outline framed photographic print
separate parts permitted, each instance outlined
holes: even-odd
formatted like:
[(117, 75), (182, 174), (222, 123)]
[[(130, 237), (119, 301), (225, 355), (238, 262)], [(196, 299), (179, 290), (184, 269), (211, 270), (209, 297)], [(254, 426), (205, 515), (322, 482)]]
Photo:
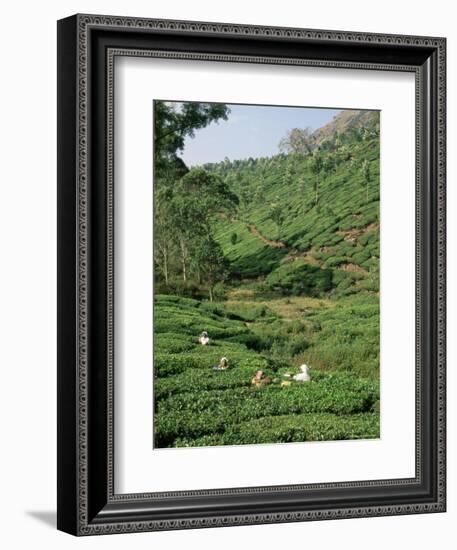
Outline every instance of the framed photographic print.
[(58, 22), (58, 268), (58, 529), (77, 535), (101, 534), (445, 511), (445, 38), (433, 38), (75, 14)]

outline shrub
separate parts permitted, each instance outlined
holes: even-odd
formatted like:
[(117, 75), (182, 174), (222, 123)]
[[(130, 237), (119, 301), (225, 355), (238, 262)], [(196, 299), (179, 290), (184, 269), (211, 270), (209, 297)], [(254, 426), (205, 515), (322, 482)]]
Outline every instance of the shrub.
[(251, 322), (259, 319), (276, 318), (276, 314), (264, 304), (260, 303), (257, 304), (253, 302), (243, 303), (229, 302), (231, 303), (225, 305), (225, 312), (227, 317), (232, 318), (236, 318)]
[(332, 288), (332, 271), (305, 263), (295, 262), (291, 264), (284, 264), (273, 272), (267, 277), (266, 282), (269, 288), (284, 295), (300, 295), (319, 296)]
[(292, 356), (294, 356), (302, 353), (309, 348), (309, 343), (307, 339), (303, 336), (295, 336), (290, 338), (288, 344), (288, 353)]
[[(257, 369), (259, 365), (253, 365), (238, 371), (215, 373), (210, 377), (184, 381), (181, 376), (181, 384), (174, 378), (172, 387), (181, 389), (180, 393), (166, 394), (162, 388), (157, 407), (155, 435), (156, 441), (169, 443), (174, 437), (197, 437), (229, 430), (240, 423), (259, 418), (301, 414), (329, 413), (336, 415), (348, 415), (372, 412), (375, 404), (379, 399), (379, 387), (374, 383), (345, 376), (324, 377), (319, 380), (304, 384), (297, 383), (287, 388), (273, 385), (257, 388), (249, 387), (249, 371)], [(202, 382), (207, 389), (202, 389)]]
[[(302, 184), (297, 175), (306, 183), (311, 181), (310, 160), (306, 155), (277, 155), (269, 159), (239, 161), (212, 165), (211, 170), (228, 179), (236, 194), (242, 186), (253, 194), (259, 187), (262, 195), (244, 203), (239, 220), (218, 218), (210, 230), (230, 261), (231, 283), (252, 294), (233, 292), (238, 288), (221, 286), (215, 297), (231, 299), (229, 303), (201, 301), (208, 296), (195, 285), (175, 281), (167, 288), (158, 277), (154, 292), (172, 292), (175, 296), (155, 296), (154, 435), (157, 446), (185, 446), (332, 440), (379, 437), (379, 297), (379, 230), (367, 230), (368, 224), (379, 221), (379, 194), (374, 181), (379, 172), (379, 139), (356, 140), (347, 135), (339, 148), (330, 142), (320, 151), (333, 168), (320, 176), (318, 206), (311, 186)], [(258, 233), (270, 239), (277, 239), (277, 228), (270, 218), (270, 203), (279, 201), (286, 214), (281, 230), (281, 241), (286, 246), (270, 246)], [(302, 361), (311, 366), (311, 382), (279, 386), (284, 374), (294, 374)], [(359, 165), (365, 159), (371, 161), (372, 175), (368, 205)], [(257, 370), (263, 370), (273, 381), (264, 387), (251, 387), (251, 378)], [(220, 372), (211, 370), (222, 356), (229, 357), (230, 369)], [(212, 342), (206, 346), (197, 345), (197, 338), (202, 330), (208, 330)], [(340, 269), (343, 263), (352, 263), (365, 269), (366, 274)], [(300, 250), (317, 259), (317, 265), (301, 258)], [(287, 170), (294, 175), (291, 185), (284, 185), (284, 175)], [(271, 300), (271, 310), (259, 299)], [(325, 304), (312, 298), (325, 296)], [(288, 298), (277, 301), (280, 295)]]
[(324, 264), (326, 268), (338, 267), (339, 265), (343, 264), (348, 260), (343, 256), (333, 256), (328, 258), (327, 258)]
[(379, 438), (380, 434), (379, 415), (370, 413), (342, 416), (325, 414), (291, 415), (272, 417), (268, 417), (245, 422), (225, 432), (201, 436), (194, 439), (190, 438), (178, 438), (173, 442), (173, 446), (180, 447), (251, 444), (272, 443), (270, 442), (282, 443), (312, 441), (319, 441)]
[(155, 335), (154, 342), (154, 348), (155, 352), (179, 353), (183, 352), (188, 351), (195, 347), (195, 342), (191, 341), (193, 340), (187, 336), (175, 333), (159, 333)]
[(252, 333), (249, 332), (241, 335), (232, 337), (230, 340), (236, 341), (241, 343), (245, 345), (249, 349), (254, 350), (259, 352), (267, 350), (270, 350), (272, 343), (271, 339), (264, 335)]

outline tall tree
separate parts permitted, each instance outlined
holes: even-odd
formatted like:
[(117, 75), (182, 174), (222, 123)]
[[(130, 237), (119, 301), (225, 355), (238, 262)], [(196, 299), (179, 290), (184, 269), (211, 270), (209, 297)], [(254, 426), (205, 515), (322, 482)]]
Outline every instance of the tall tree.
[(269, 218), (276, 224), (277, 228), (277, 238), (279, 241), (281, 234), (281, 228), (285, 220), (285, 216), (284, 209), (279, 200), (271, 205), (270, 213)]
[(197, 208), (198, 202), (184, 195), (180, 198), (175, 188), (189, 171), (178, 154), (183, 148), (187, 137), (193, 137), (195, 130), (203, 128), (211, 123), (226, 120), (230, 111), (227, 105), (210, 103), (155, 101), (154, 106), (154, 174), (155, 192), (154, 215), (154, 232), (155, 249), (154, 260), (161, 272), (166, 284), (168, 284), (172, 267), (177, 265), (172, 261), (180, 257), (182, 277), (186, 281), (188, 277), (187, 269), (195, 235), (202, 227), (191, 229), (194, 224), (194, 215), (201, 216), (201, 208)]
[(176, 235), (175, 226), (173, 219), (173, 212), (171, 206), (171, 191), (165, 187), (156, 190), (154, 200), (154, 259), (155, 263), (159, 268), (164, 278), (165, 284), (168, 285), (170, 275), (172, 258), (175, 251), (175, 239)]
[(192, 254), (197, 242), (204, 234), (203, 227), (195, 221), (198, 220), (201, 213), (198, 203), (194, 197), (185, 196), (179, 193), (174, 193), (171, 203), (171, 217), (177, 244), (179, 251), (182, 278), (185, 283), (188, 279), (188, 267)]
[(323, 161), (321, 153), (316, 152), (313, 157), (311, 164), (311, 169), (314, 175), (315, 175), (314, 182), (315, 201), (315, 205), (317, 205), (319, 198), (319, 194), (320, 174), (322, 170), (323, 166)]
[(195, 256), (198, 263), (199, 269), (203, 283), (207, 285), (209, 296), (211, 303), (214, 299), (214, 288), (217, 283), (225, 280), (228, 272), (228, 262), (223, 253), (221, 246), (211, 237), (204, 237), (199, 243), (197, 247)]
[[(230, 189), (225, 181), (217, 174), (208, 172), (201, 168), (193, 168), (174, 186), (171, 203), (173, 224), (177, 235), (177, 239), (180, 252), (182, 275), (184, 281), (188, 280), (188, 266), (191, 258), (203, 238), (211, 239), (211, 228), (216, 216), (223, 213), (230, 214), (238, 204), (238, 198)], [(196, 265), (198, 270), (198, 261)]]
[(248, 184), (242, 184), (240, 187), (239, 191), (239, 195), (242, 203), (244, 207), (247, 207), (252, 201), (255, 195), (255, 188), (252, 186)]
[(186, 102), (176, 102), (154, 101), (154, 164), (156, 172), (160, 175), (171, 165), (175, 165), (178, 161), (177, 152), (182, 151), (186, 137), (193, 137), (195, 130), (203, 128), (214, 121), (227, 120), (230, 111), (227, 105), (214, 103)]
[(283, 153), (297, 153), (310, 154), (315, 146), (315, 144), (311, 128), (295, 128), (290, 130), (287, 134), (279, 143), (279, 150)]
[[(179, 195), (187, 201), (194, 217), (194, 223), (204, 226), (205, 230), (209, 235), (211, 223), (216, 214), (227, 213), (231, 213), (238, 206), (239, 202), (238, 196), (232, 192), (226, 180), (215, 173), (210, 173), (202, 168), (198, 167), (192, 169), (176, 184), (175, 195)], [(198, 217), (194, 216), (198, 213)]]
[(306, 213), (307, 207), (306, 195), (307, 187), (307, 181), (305, 177), (303, 176), (298, 180), (299, 190), (302, 196), (303, 201), (302, 203), (303, 213)]

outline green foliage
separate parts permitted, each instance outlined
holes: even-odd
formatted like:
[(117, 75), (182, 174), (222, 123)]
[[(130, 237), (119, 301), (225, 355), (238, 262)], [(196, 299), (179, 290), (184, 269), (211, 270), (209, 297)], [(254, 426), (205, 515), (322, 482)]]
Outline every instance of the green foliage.
[[(154, 174), (155, 178), (154, 217), (154, 256), (156, 281), (169, 287), (180, 274), (185, 284), (195, 273), (199, 283), (202, 266), (198, 265), (196, 258), (203, 258), (205, 270), (208, 274), (209, 258), (215, 259), (215, 246), (211, 246), (211, 255), (207, 245), (211, 240), (211, 220), (217, 213), (231, 211), (238, 203), (237, 195), (232, 192), (226, 182), (216, 174), (210, 174), (200, 167), (189, 171), (177, 154), (183, 149), (186, 138), (194, 136), (195, 130), (203, 128), (212, 122), (222, 119), (226, 120), (230, 109), (223, 104), (188, 102), (174, 102), (154, 101)], [(212, 274), (206, 282), (212, 297), (215, 278)], [(203, 249), (207, 250), (205, 254), (195, 254)]]
[(269, 288), (284, 295), (301, 295), (318, 296), (332, 288), (332, 271), (327, 269), (322, 269), (317, 266), (299, 262), (285, 263), (267, 276), (266, 283)]
[(195, 130), (203, 128), (212, 122), (221, 119), (226, 120), (230, 110), (225, 104), (193, 102), (176, 103), (157, 100), (154, 103), (154, 153), (155, 168), (159, 173), (159, 177), (165, 174), (177, 161), (176, 153), (183, 149), (185, 138), (189, 136), (193, 138)]
[[(220, 219), (214, 224), (213, 229), (216, 240), (221, 244), (225, 255), (230, 262), (231, 275), (234, 280), (243, 278), (255, 278), (269, 273), (280, 265), (281, 261), (287, 253), (287, 249), (272, 247), (264, 243), (249, 230), (243, 222), (231, 222), (226, 219)], [(236, 244), (231, 244), (231, 236), (234, 230), (238, 235)]]
[(269, 308), (265, 304), (261, 303), (237, 301), (224, 304), (218, 304), (219, 311), (223, 311), (226, 317), (251, 322), (258, 320), (272, 320), (277, 318), (277, 315)]
[(347, 440), (379, 437), (379, 415), (367, 413), (343, 416), (326, 413), (316, 413), (316, 414), (272, 416), (243, 422), (236, 426), (223, 432), (192, 438), (179, 437), (173, 442), (173, 446), (179, 447), (254, 444), (270, 443), (274, 441), (278, 443), (284, 443), (312, 441)]
[[(333, 375), (315, 382), (304, 384), (297, 383), (287, 387), (274, 384), (260, 388), (249, 387), (249, 367), (235, 367), (232, 372), (217, 373), (183, 376), (182, 374), (158, 386), (156, 422), (155, 438), (158, 446), (168, 445), (174, 438), (190, 437), (195, 438), (207, 434), (236, 431), (240, 423), (269, 418), (273, 422), (272, 418), (287, 415), (303, 415), (302, 422), (306, 426), (305, 415), (325, 413), (347, 418), (357, 414), (372, 414), (379, 397), (379, 388), (373, 383)], [(278, 441), (274, 434), (267, 432), (265, 442)], [(258, 367), (253, 365), (250, 372)]]
[(201, 167), (193, 168), (180, 179), (176, 184), (173, 195), (174, 200), (178, 202), (179, 206), (177, 208), (179, 213), (186, 223), (190, 223), (195, 231), (196, 227), (202, 226), (208, 231), (210, 223), (215, 215), (224, 212), (229, 212), (233, 210), (238, 203), (238, 198), (236, 194), (231, 191), (226, 181), (216, 174), (208, 172)]
[(357, 376), (369, 378), (377, 380), (379, 376), (379, 349), (380, 345), (379, 330), (379, 302), (376, 296), (369, 294), (354, 294), (349, 297), (342, 297), (336, 303), (335, 307), (326, 309), (310, 311), (307, 316), (307, 320), (319, 329), (314, 334), (311, 345), (307, 352), (307, 357), (311, 364), (324, 370), (352, 373)]
[[(331, 370), (311, 370), (312, 381), (308, 383), (293, 382), (288, 387), (280, 386), (285, 373), (293, 374), (298, 370), (275, 356), (274, 351), (265, 355), (246, 345), (249, 336), (262, 338), (273, 347), (278, 342), (293, 344), (301, 339), (306, 342), (306, 353), (314, 353), (327, 340), (332, 330), (326, 320), (331, 317), (338, 336), (329, 345), (340, 346), (361, 327), (353, 324), (350, 329), (344, 326), (343, 318), (347, 319), (348, 311), (338, 312), (318, 310), (309, 312), (305, 320), (296, 320), (286, 324), (259, 305), (253, 316), (258, 333), (254, 333), (238, 319), (243, 312), (243, 306), (235, 314), (231, 304), (211, 304), (174, 296), (157, 296), (155, 314), (156, 319), (154, 371), (155, 425), (155, 445), (159, 447), (346, 439), (379, 436), (379, 382), (375, 376), (363, 377), (347, 368), (338, 370), (336, 363)], [(347, 304), (346, 308), (353, 308), (354, 314), (368, 323), (372, 316), (373, 305), (362, 301), (358, 306)], [(251, 387), (251, 379), (258, 370), (263, 370), (272, 381), (270, 385), (262, 387)], [(200, 346), (195, 337), (204, 326), (212, 339), (210, 345)], [(212, 371), (222, 356), (228, 357), (230, 367), (227, 371)], [(279, 356), (284, 357), (284, 349)]]
[(177, 180), (172, 188), (161, 185), (156, 193), (154, 236), (155, 245), (156, 282), (165, 284), (169, 291), (177, 285), (180, 277), (185, 287), (190, 280), (199, 285), (203, 283), (207, 289), (212, 301), (214, 287), (219, 282), (224, 280), (229, 268), (222, 249), (212, 236), (212, 226), (215, 216), (232, 211), (238, 203), (238, 198), (229, 188), (226, 182), (218, 174), (209, 173), (201, 168), (194, 168)]
[(295, 128), (290, 130), (285, 137), (280, 140), (279, 147), (280, 151), (286, 153), (310, 153), (315, 146), (316, 145), (310, 128)]
[(195, 251), (194, 259), (197, 263), (200, 277), (202, 281), (206, 284), (208, 288), (210, 301), (213, 301), (215, 285), (225, 279), (228, 273), (229, 264), (224, 255), (221, 246), (211, 237), (207, 237), (200, 241)]
[[(372, 275), (365, 263), (372, 258), (379, 263), (379, 136), (374, 126), (365, 132), (362, 128), (341, 133), (328, 149), (321, 147), (310, 154), (297, 154), (279, 155), (266, 159), (254, 159), (207, 165), (207, 169), (230, 181), (234, 192), (253, 196), (260, 190), (259, 198), (244, 204), (237, 220), (226, 220), (215, 223), (214, 234), (232, 264), (232, 272), (242, 278), (252, 278), (268, 274), (275, 270), (290, 248), (303, 252), (311, 250), (321, 267), (333, 269), (349, 262), (368, 271), (366, 277), (371, 279)], [(267, 244), (248, 228), (253, 227), (266, 239), (273, 241), (278, 240), (278, 231), (284, 247), (276, 247)], [(278, 206), (279, 221), (274, 219), (271, 205)], [(234, 231), (239, 236), (235, 245), (229, 240)], [(327, 256), (328, 264), (322, 265), (320, 254)], [(351, 257), (371, 245), (364, 254)], [(366, 286), (377, 291), (376, 284)], [(326, 252), (327, 247), (333, 247), (332, 253)]]
[[(379, 437), (379, 129), (375, 121), (311, 139), (306, 130), (283, 146), (283, 153), (269, 158), (252, 158), (222, 162), (188, 170), (178, 156), (186, 135), (229, 114), (226, 106), (197, 108), (191, 103), (171, 113), (169, 103), (156, 104), (155, 198), (154, 421), (154, 443), (160, 447), (243, 444), (371, 438)], [(301, 383), (291, 379), (303, 362), (311, 366), (311, 382)], [(250, 381), (259, 369), (269, 377), (271, 384), (255, 388)], [(198, 344), (198, 334), (207, 330), (211, 341), (205, 346)], [(226, 356), (230, 367), (225, 371), (212, 370)]]
[(285, 220), (285, 214), (282, 206), (279, 201), (271, 205), (270, 215), (270, 219), (276, 224), (277, 228), (277, 233), (278, 231), (277, 237), (279, 240), (280, 236), (281, 227)]

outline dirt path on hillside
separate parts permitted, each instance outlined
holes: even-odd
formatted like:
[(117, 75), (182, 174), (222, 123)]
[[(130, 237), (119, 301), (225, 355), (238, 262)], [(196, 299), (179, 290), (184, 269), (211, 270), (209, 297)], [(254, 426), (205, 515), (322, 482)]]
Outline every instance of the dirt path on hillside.
[(245, 222), (243, 222), (250, 232), (258, 238), (265, 244), (272, 247), (279, 248), (286, 248), (286, 244), (278, 240), (273, 240), (269, 239), (262, 234), (255, 225)]
[(285, 248), (289, 251), (285, 259), (286, 260), (292, 261), (297, 258), (303, 258), (309, 263), (315, 265), (319, 265), (319, 263), (313, 255), (311, 250), (305, 252), (293, 247), (288, 248), (282, 241), (269, 239), (263, 235), (255, 225), (246, 222), (242, 222), (252, 234), (261, 240), (265, 244), (272, 247), (279, 248)]
[[(314, 247), (305, 252), (293, 247), (287, 247), (285, 243), (279, 240), (275, 240), (269, 239), (263, 235), (255, 225), (250, 223), (234, 219), (231, 220), (243, 223), (250, 232), (268, 246), (287, 249), (288, 253), (283, 260), (288, 261), (293, 261), (298, 258), (302, 258), (310, 264), (320, 266), (321, 264), (315, 257), (313, 253), (315, 251)], [(378, 228), (376, 224), (372, 224), (361, 230), (355, 230), (344, 232), (345, 235), (345, 240), (354, 239), (368, 231)], [(362, 267), (352, 263), (345, 263), (340, 266), (340, 269), (352, 272), (357, 272), (365, 276), (369, 275), (369, 271)], [(337, 232), (340, 234), (343, 232)]]

